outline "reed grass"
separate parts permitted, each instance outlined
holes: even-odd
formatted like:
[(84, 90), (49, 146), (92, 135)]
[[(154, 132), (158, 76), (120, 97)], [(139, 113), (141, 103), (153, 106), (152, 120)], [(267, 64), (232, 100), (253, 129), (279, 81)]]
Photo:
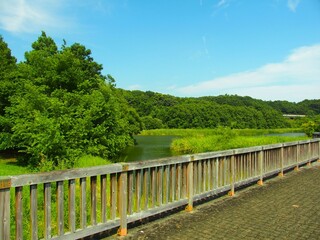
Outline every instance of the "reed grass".
[[(255, 131), (250, 133), (246, 132), (229, 131), (227, 133), (219, 135), (195, 136), (191, 136), (174, 139), (171, 145), (172, 151), (176, 154), (191, 154), (205, 152), (232, 149), (248, 147), (257, 146), (280, 143), (293, 141), (304, 140), (309, 138), (305, 136), (274, 136), (258, 135), (258, 132)], [(265, 134), (269, 134), (270, 133), (262, 132)]]
[(234, 134), (244, 136), (254, 136), (270, 134), (293, 133), (302, 132), (304, 131), (300, 128), (293, 128), (271, 129), (233, 129), (221, 127), (217, 127), (219, 128), (211, 129), (161, 129), (147, 130), (143, 130), (140, 134), (140, 135), (145, 136), (150, 136), (155, 135), (159, 136), (163, 135), (174, 136), (198, 136), (219, 135), (224, 134), (226, 130), (231, 132)]

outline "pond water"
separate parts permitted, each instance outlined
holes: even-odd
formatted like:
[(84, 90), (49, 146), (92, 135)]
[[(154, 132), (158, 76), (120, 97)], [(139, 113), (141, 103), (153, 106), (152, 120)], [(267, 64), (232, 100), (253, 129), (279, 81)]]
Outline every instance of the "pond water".
[[(171, 150), (170, 147), (172, 140), (180, 137), (174, 136), (134, 136), (137, 143), (135, 146), (131, 146), (126, 149), (121, 155), (119, 161), (124, 162), (141, 161), (162, 158), (174, 156), (174, 154)], [(289, 137), (298, 136), (306, 136), (305, 133), (283, 133), (279, 134), (267, 134), (264, 136), (291, 136)]]
[(290, 133), (281, 133), (267, 134), (264, 136), (280, 136), (295, 137), (302, 137), (307, 135), (304, 133), (296, 133), (292, 132)]
[(147, 160), (168, 157), (173, 156), (173, 152), (170, 150), (170, 146), (173, 139), (179, 138), (175, 136), (135, 136), (135, 138), (137, 145), (128, 147), (122, 154), (119, 160), (123, 162), (138, 161)]

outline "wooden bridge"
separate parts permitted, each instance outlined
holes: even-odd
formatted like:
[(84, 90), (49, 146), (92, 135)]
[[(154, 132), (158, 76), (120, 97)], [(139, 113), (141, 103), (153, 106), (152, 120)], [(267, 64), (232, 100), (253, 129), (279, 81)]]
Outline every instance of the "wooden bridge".
[(310, 140), (223, 151), (182, 156), (142, 162), (122, 163), (96, 167), (44, 173), (5, 177), (0, 177), (0, 239), (77, 239), (96, 234), (110, 229), (119, 228), (118, 235), (127, 235), (127, 224), (179, 207), (186, 206), (186, 211), (192, 211), (194, 202), (220, 193), (227, 192), (232, 196), (236, 188), (256, 181), (262, 186), (264, 178), (279, 174), (283, 175), (284, 171), (318, 160), (320, 155), (320, 139)]

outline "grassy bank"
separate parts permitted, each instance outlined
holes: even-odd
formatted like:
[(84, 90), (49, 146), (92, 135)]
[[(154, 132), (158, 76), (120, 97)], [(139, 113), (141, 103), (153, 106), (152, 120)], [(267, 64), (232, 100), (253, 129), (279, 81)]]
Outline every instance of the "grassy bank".
[(272, 129), (231, 129), (220, 127), (221, 128), (209, 129), (163, 129), (145, 130), (140, 133), (140, 135), (146, 136), (155, 135), (162, 136), (160, 135), (182, 136), (182, 137), (187, 136), (202, 136), (219, 135), (223, 134), (226, 130), (226, 129), (231, 130), (233, 134), (244, 136), (259, 136), (269, 134), (295, 133), (303, 132), (304, 131), (300, 128), (294, 128)]
[[(32, 169), (26, 166), (23, 166), (19, 165), (15, 157), (11, 155), (0, 153), (0, 176), (5, 176), (25, 174), (29, 173), (44, 172), (56, 170), (66, 169), (63, 163), (62, 163), (58, 166), (53, 166), (52, 163), (48, 162), (49, 163), (44, 163), (40, 166), (34, 169)], [(84, 168), (88, 167), (95, 166), (110, 164), (112, 163), (111, 161), (98, 157), (88, 155), (80, 158), (76, 161), (74, 168)]]
[(174, 140), (171, 146), (171, 148), (175, 153), (180, 154), (187, 154), (204, 152), (224, 150), (231, 149), (248, 147), (279, 143), (309, 139), (306, 137), (294, 137), (272, 136), (237, 136), (229, 138), (222, 136), (204, 136), (202, 137), (186, 137)]
[(177, 154), (185, 154), (205, 152), (211, 151), (215, 151), (247, 147), (264, 145), (308, 139), (307, 137), (303, 136), (270, 136), (267, 134), (281, 134), (286, 133), (299, 132), (299, 129), (275, 129), (271, 130), (257, 129), (245, 129), (241, 130), (224, 129), (221, 128), (214, 131), (210, 131), (206, 132), (202, 135), (191, 135), (176, 139), (172, 142), (171, 149)]
[(222, 150), (255, 146), (271, 144), (308, 139), (307, 137), (301, 136), (267, 136), (270, 134), (298, 133), (303, 131), (300, 129), (235, 129), (224, 128), (211, 129), (162, 129), (143, 131), (140, 135), (170, 135), (179, 136), (182, 137), (174, 140), (171, 145), (171, 149), (177, 154), (187, 154)]

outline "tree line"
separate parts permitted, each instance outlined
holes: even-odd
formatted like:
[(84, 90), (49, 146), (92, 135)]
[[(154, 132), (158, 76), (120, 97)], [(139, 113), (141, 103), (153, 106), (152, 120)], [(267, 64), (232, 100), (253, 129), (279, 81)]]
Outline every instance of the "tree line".
[(285, 101), (265, 101), (252, 98), (233, 95), (210, 96), (195, 98), (185, 98), (147, 91), (145, 92), (137, 90), (130, 91), (126, 90), (119, 90), (124, 95), (130, 106), (136, 109), (141, 118), (144, 125), (145, 129), (168, 128), (215, 128), (220, 126), (240, 129), (249, 128), (265, 129), (291, 127), (299, 127), (310, 118), (295, 120), (287, 120), (281, 115), (290, 113), (293, 114), (305, 114), (309, 116), (316, 116), (320, 114), (320, 100), (305, 100), (299, 103), (293, 103)]

